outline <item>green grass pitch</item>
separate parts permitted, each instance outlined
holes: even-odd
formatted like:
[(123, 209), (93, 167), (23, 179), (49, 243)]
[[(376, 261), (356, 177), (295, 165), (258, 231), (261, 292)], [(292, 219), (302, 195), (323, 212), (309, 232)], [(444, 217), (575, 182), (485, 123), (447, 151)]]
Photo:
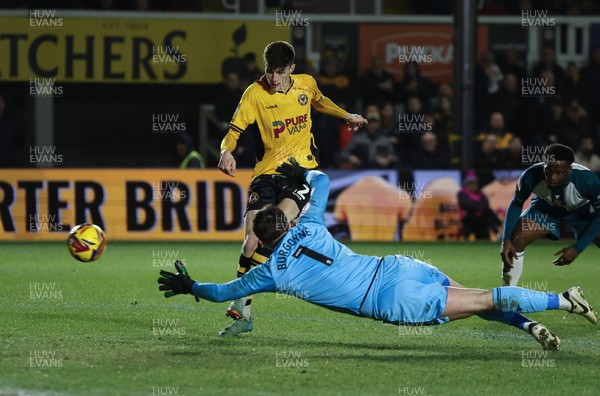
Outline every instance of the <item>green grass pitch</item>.
[[(229, 281), (235, 273), (240, 243), (122, 243), (109, 241), (107, 251), (97, 263), (79, 263), (69, 256), (65, 243), (0, 243), (1, 325), (0, 394), (89, 395), (335, 395), (496, 394), (597, 395), (600, 360), (599, 328), (578, 317), (567, 317), (556, 311), (529, 315), (545, 324), (562, 338), (561, 351), (545, 353), (529, 335), (507, 326), (472, 318), (441, 326), (421, 328), (398, 327), (325, 310), (302, 301), (273, 294), (254, 296), (255, 330), (234, 339), (221, 339), (216, 333), (230, 322), (224, 314), (228, 304), (196, 303), (191, 296), (177, 296), (167, 300), (157, 290), (156, 280), (159, 268), (176, 257), (184, 259), (191, 275), (199, 281)], [(500, 284), (499, 244), (487, 243), (464, 244), (446, 243), (425, 243), (349, 244), (358, 253), (378, 255), (410, 253), (433, 264), (465, 286), (491, 288)], [(553, 253), (570, 242), (533, 244), (526, 253), (523, 285), (546, 291), (562, 291), (572, 285), (581, 285), (591, 303), (600, 306), (600, 252), (592, 245), (571, 266), (559, 268), (552, 265)]]

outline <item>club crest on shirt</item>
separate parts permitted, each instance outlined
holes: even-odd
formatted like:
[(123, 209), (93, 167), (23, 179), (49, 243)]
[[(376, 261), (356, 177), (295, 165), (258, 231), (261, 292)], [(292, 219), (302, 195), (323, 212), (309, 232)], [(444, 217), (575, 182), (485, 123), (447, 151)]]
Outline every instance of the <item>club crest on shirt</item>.
[(307, 98), (306, 94), (300, 94), (298, 97), (298, 103), (303, 106), (307, 104), (308, 102), (308, 96)]
[(252, 192), (248, 199), (248, 203), (251, 204), (253, 204), (257, 202), (259, 198), (259, 196), (256, 192)]

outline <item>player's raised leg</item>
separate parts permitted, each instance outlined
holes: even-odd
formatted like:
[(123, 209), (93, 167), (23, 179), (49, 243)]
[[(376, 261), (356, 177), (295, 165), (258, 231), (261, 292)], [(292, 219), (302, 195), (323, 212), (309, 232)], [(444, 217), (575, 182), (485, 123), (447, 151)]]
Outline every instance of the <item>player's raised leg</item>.
[[(245, 222), (245, 236), (237, 274), (238, 278), (243, 276), (247, 272), (254, 267), (263, 263), (268, 259), (271, 253), (269, 249), (258, 244), (258, 240), (252, 229), (253, 220), (258, 210), (250, 210), (246, 213)], [(227, 311), (227, 315), (235, 321), (218, 334), (224, 336), (235, 336), (243, 332), (253, 331), (253, 321), (251, 312), (252, 296), (248, 296), (232, 301)], [(298, 203), (291, 199), (287, 198), (283, 198), (277, 206), (282, 209), (288, 222), (297, 217), (299, 213)]]
[(502, 242), (501, 253), (503, 267), (502, 272), (502, 286), (516, 286), (522, 274), (525, 250), (528, 245), (539, 239), (548, 235), (548, 230), (547, 225), (540, 224), (526, 217), (521, 217), (518, 221), (512, 234), (510, 240), (506, 240)]

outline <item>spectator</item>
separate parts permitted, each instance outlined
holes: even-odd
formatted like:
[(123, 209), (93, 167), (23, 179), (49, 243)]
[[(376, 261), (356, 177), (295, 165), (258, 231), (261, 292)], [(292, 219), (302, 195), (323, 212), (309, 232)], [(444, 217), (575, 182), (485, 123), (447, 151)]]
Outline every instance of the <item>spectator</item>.
[(504, 150), (508, 149), (509, 143), (513, 137), (513, 133), (509, 132), (505, 128), (504, 116), (499, 112), (494, 112), (489, 116), (488, 126), (486, 130), (482, 133), (477, 136), (477, 140), (481, 142), (485, 140), (488, 135), (492, 134), (496, 136), (496, 148), (500, 150)]
[(388, 134), (392, 135), (397, 130), (398, 126), (398, 118), (395, 113), (394, 105), (391, 102), (387, 101), (382, 104), (380, 112), (382, 125), (383, 129), (387, 131)]
[(394, 78), (391, 74), (384, 70), (384, 61), (381, 57), (375, 56), (372, 59), (372, 66), (363, 76), (360, 83), (361, 95), (362, 99), (367, 102), (388, 101), (395, 103), (397, 102), (397, 97)]
[(501, 223), (490, 207), (487, 197), (480, 191), (478, 178), (473, 170), (466, 173), (463, 186), (457, 195), (459, 208), (459, 213), (462, 225), (461, 230), (461, 234), (465, 239), (469, 239), (472, 234), (478, 239), (490, 239), (490, 230), (494, 235), (498, 234), (499, 227)]
[(591, 52), (589, 62), (581, 71), (583, 83), (589, 89), (590, 95), (589, 113), (591, 120), (591, 124), (596, 131), (600, 125), (600, 47), (596, 47)]
[(255, 53), (251, 52), (247, 52), (242, 58), (242, 70), (240, 76), (240, 80), (249, 85), (261, 77), (263, 73), (261, 71), (258, 67)]
[(399, 117), (398, 131), (399, 133), (398, 143), (400, 146), (401, 152), (401, 156), (408, 159), (420, 143), (420, 138), (419, 134), (429, 129), (424, 127), (424, 109), (422, 100), (417, 96), (410, 96), (406, 102), (405, 113)]
[(527, 77), (527, 73), (525, 68), (520, 63), (518, 59), (518, 52), (513, 48), (508, 48), (504, 53), (498, 64), (502, 72), (505, 76), (508, 74), (512, 74), (515, 76), (517, 84), (517, 91), (520, 86), (523, 79)]
[(324, 61), (320, 72), (316, 77), (317, 81), (322, 93), (340, 106), (342, 105), (346, 108), (351, 108), (354, 103), (352, 91), (350, 88), (350, 81), (348, 77), (339, 73), (337, 61), (335, 58), (329, 58)]
[(544, 47), (541, 52), (539, 62), (533, 67), (531, 75), (534, 76), (539, 76), (543, 72), (551, 72), (554, 76), (555, 80), (558, 85), (562, 85), (563, 81), (564, 71), (556, 62), (556, 54), (554, 48), (550, 47)]
[(569, 62), (565, 70), (564, 82), (563, 84), (562, 91), (565, 102), (577, 101), (585, 107), (589, 106), (589, 87), (585, 85), (585, 81), (582, 79), (582, 75), (576, 63), (574, 62)]
[(523, 152), (523, 146), (521, 138), (517, 136), (515, 136), (510, 140), (506, 154), (506, 169), (524, 169)]
[(501, 68), (496, 64), (494, 55), (492, 51), (487, 51), (480, 55), (479, 59), (479, 63), (476, 69), (476, 73), (479, 73), (482, 77), (482, 81), (485, 81), (486, 85), (485, 86), (487, 94), (493, 94), (499, 90), (499, 84), (504, 77)]
[(477, 169), (502, 169), (506, 167), (506, 162), (505, 153), (497, 148), (497, 135), (492, 133), (493, 134), (487, 134), (481, 144), (477, 154), (475, 157), (475, 164)]
[(319, 149), (319, 166), (324, 169), (331, 168), (335, 163), (340, 152), (342, 129), (349, 140), (352, 138), (352, 134), (348, 129), (346, 123), (337, 118), (323, 115), (317, 112), (312, 113), (313, 125), (316, 126), (316, 133), (314, 133), (314, 137), (316, 145)]
[(413, 151), (413, 155), (411, 156), (410, 165), (412, 169), (447, 169), (450, 165), (449, 159), (447, 153), (439, 149), (437, 137), (433, 132), (424, 132), (420, 139), (420, 147), (416, 150)]
[(239, 102), (243, 92), (240, 89), (240, 80), (239, 73), (232, 71), (226, 73), (224, 81), (219, 90), (215, 100), (215, 114), (217, 118), (221, 123), (221, 132), (226, 132), (234, 112)]
[(543, 90), (543, 92), (549, 92), (550, 94), (541, 93), (536, 93), (528, 97), (527, 108), (527, 129), (528, 133), (522, 136), (529, 138), (524, 144), (544, 146), (556, 141), (559, 123), (563, 109), (563, 103), (561, 95), (555, 81), (554, 74), (549, 71), (543, 71), (538, 77), (541, 81), (543, 86), (534, 88)]
[(485, 121), (485, 115), (489, 110), (489, 105), (490, 95), (498, 92), (500, 82), (503, 78), (503, 74), (499, 67), (495, 62), (495, 57), (491, 51), (486, 51), (480, 55), (478, 64), (475, 68), (474, 76), (475, 86), (474, 94), (475, 104), (475, 127), (479, 129), (482, 128)]
[(197, 150), (195, 150), (192, 140), (190, 136), (184, 133), (179, 135), (176, 142), (176, 151), (180, 161), (179, 169), (202, 169), (206, 167), (205, 162), (203, 158)]
[(567, 145), (575, 150), (577, 147), (582, 136), (589, 134), (588, 122), (587, 117), (587, 113), (583, 107), (576, 101), (571, 101), (563, 113), (559, 128), (557, 130), (557, 138), (560, 143)]
[(575, 162), (582, 165), (599, 174), (600, 174), (600, 157), (595, 153), (594, 142), (592, 136), (585, 136), (580, 139), (580, 142), (577, 150), (575, 153)]
[(451, 99), (453, 95), (452, 89), (451, 85), (446, 83), (438, 84), (437, 95), (431, 98), (430, 101), (430, 107), (433, 109), (438, 109), (440, 106), (441, 99), (445, 97)]
[(442, 96), (440, 102), (439, 106), (433, 115), (436, 127), (436, 133), (439, 137), (439, 141), (440, 149), (450, 154), (450, 161), (453, 166), (457, 166), (462, 162), (461, 155), (462, 136), (454, 132), (454, 124), (452, 108), (451, 98), (446, 96)]
[(505, 75), (504, 79), (502, 82), (500, 90), (491, 96), (489, 100), (490, 105), (488, 109), (492, 112), (498, 112), (503, 115), (507, 129), (517, 132), (519, 134), (523, 131), (524, 119), (523, 107), (524, 103), (515, 74), (510, 73)]
[(422, 76), (417, 62), (406, 62), (403, 67), (403, 78), (399, 85), (400, 97), (403, 102), (409, 97), (416, 96), (420, 98), (423, 103), (429, 103), (430, 98), (434, 97), (436, 90), (436, 86), (430, 79)]
[[(378, 168), (380, 164), (378, 164), (377, 159), (378, 154), (382, 155), (386, 155), (385, 153), (393, 152), (393, 147), (387, 136), (382, 134), (380, 118), (378, 113), (367, 114), (367, 119), (368, 123), (365, 128), (353, 137), (342, 155), (342, 168), (349, 169), (369, 169)], [(397, 161), (394, 156), (393, 161)]]

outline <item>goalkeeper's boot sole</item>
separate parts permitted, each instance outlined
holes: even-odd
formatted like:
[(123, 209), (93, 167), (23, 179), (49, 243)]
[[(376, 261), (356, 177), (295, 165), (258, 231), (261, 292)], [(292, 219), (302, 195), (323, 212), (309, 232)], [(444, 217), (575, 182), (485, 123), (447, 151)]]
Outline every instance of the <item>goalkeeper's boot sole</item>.
[(247, 299), (245, 298), (241, 298), (232, 301), (225, 315), (235, 320), (238, 320), (243, 318), (243, 310)]
[(597, 316), (598, 316), (595, 310), (586, 300), (580, 287), (575, 286), (570, 288), (562, 294), (572, 305), (570, 312), (580, 315), (587, 319), (590, 323), (595, 324), (598, 322)]
[(546, 326), (540, 323), (533, 323), (529, 325), (528, 332), (540, 343), (544, 350), (555, 351), (559, 349), (560, 343), (560, 339), (556, 335), (546, 328)]
[(249, 332), (253, 330), (253, 319), (243, 318), (238, 320), (233, 321), (230, 325), (219, 332), (219, 336), (226, 337), (234, 337), (244, 332)]

